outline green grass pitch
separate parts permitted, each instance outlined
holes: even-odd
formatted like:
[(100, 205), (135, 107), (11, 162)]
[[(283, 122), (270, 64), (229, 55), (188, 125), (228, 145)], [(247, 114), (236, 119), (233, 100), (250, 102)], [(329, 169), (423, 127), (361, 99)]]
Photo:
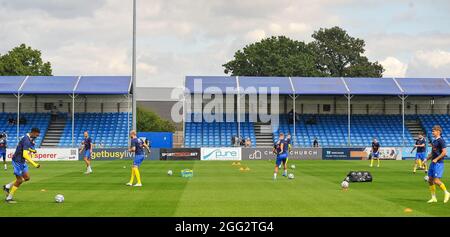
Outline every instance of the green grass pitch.
[[(31, 181), (23, 185), (16, 194), (17, 204), (0, 203), (0, 216), (161, 216), (165, 217), (178, 216), (240, 216), (244, 217), (263, 216), (382, 216), (450, 216), (450, 203), (443, 204), (443, 191), (437, 191), (439, 203), (433, 204), (426, 203), (430, 196), (423, 171), (412, 174), (413, 161), (382, 161), (380, 168), (368, 168), (368, 161), (291, 161), (288, 165), (295, 164), (297, 169), (289, 171), (295, 173), (295, 179), (291, 180), (280, 176), (277, 181), (272, 181), (273, 161), (241, 161), (241, 164), (250, 168), (249, 172), (242, 172), (229, 161), (145, 161), (140, 169), (144, 186), (139, 188), (125, 186), (130, 174), (130, 161), (93, 161), (94, 174), (84, 176), (84, 164), (80, 162), (42, 162), (42, 169), (30, 168)], [(374, 183), (351, 183), (348, 191), (341, 190), (340, 184), (350, 170), (367, 170), (372, 172)], [(0, 183), (5, 184), (13, 179), (11, 167), (8, 171), (0, 171)], [(190, 179), (180, 177), (180, 169), (189, 168), (194, 169), (194, 177)], [(59, 193), (65, 195), (65, 202), (61, 204), (54, 203), (54, 196)], [(450, 187), (449, 169), (443, 181)], [(175, 172), (173, 176), (166, 175), (169, 168)], [(405, 208), (411, 208), (413, 212), (405, 213)]]

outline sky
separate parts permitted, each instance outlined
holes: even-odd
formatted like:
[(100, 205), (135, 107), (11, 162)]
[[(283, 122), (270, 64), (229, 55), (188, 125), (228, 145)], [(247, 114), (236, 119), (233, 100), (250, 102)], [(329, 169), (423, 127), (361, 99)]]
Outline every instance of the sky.
[[(364, 39), (366, 43), (366, 56), (372, 61), (379, 61), (386, 70), (383, 77), (450, 77), (450, 1), (442, 0), (414, 1), (398, 0), (249, 0), (137, 0), (137, 85), (152, 87), (181, 87), (186, 75), (224, 75), (223, 64), (231, 60), (235, 52), (250, 43), (272, 36), (285, 35), (293, 39), (310, 42), (312, 33), (320, 28), (343, 27), (351, 36)], [(132, 0), (0, 0), (0, 55), (23, 43), (42, 51), (44, 60), (51, 61), (54, 75), (131, 75), (132, 35)]]

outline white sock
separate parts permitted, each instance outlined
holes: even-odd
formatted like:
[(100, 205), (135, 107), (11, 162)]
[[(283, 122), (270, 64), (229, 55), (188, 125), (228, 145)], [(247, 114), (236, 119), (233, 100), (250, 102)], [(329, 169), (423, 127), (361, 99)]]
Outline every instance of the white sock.
[(10, 193), (7, 197), (7, 200), (13, 199), (13, 197)]
[(278, 177), (277, 176), (277, 173), (274, 173), (274, 178)]
[(432, 196), (432, 199), (436, 199), (436, 195), (434, 194), (430, 195)]
[(5, 185), (6, 187), (6, 188), (10, 189), (12, 187), (13, 183), (9, 183)]

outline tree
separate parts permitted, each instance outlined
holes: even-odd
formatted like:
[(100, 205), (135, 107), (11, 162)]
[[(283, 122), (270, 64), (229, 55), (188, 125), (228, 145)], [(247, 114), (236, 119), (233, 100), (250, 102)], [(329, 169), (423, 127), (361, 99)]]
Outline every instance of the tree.
[(314, 32), (312, 36), (314, 40), (308, 44), (290, 39), (284, 36), (271, 37), (246, 46), (234, 54), (234, 59), (223, 65), (225, 74), (230, 73), (235, 76), (305, 76), (352, 77), (381, 77), (384, 70), (382, 66), (377, 62), (371, 62), (363, 55), (365, 51), (365, 44), (364, 40), (349, 36), (346, 31), (338, 27), (326, 29), (320, 29)]
[(160, 118), (155, 112), (151, 111), (138, 107), (137, 110), (137, 130), (143, 132), (175, 132), (175, 126), (170, 121)]
[(293, 40), (283, 36), (276, 37), (271, 37), (255, 43), (245, 46), (242, 50), (238, 50), (234, 55), (234, 59), (223, 65), (225, 73), (240, 76), (321, 76), (320, 72), (316, 69), (315, 62), (315, 56), (311, 48), (303, 42)]
[(52, 76), (52, 70), (50, 62), (46, 62), (44, 63), (41, 57), (41, 52), (28, 46), (22, 44), (19, 46), (14, 48), (4, 55), (0, 55), (0, 75), (9, 76), (19, 75), (40, 76)]
[(316, 56), (316, 63), (317, 67), (320, 71), (328, 76), (337, 77), (381, 77), (384, 70), (382, 66), (377, 62), (371, 63), (363, 54), (365, 51), (365, 42), (361, 39), (349, 36), (346, 31), (338, 27), (332, 27), (334, 28), (324, 29), (322, 28), (314, 32), (312, 36), (314, 40), (310, 45)]

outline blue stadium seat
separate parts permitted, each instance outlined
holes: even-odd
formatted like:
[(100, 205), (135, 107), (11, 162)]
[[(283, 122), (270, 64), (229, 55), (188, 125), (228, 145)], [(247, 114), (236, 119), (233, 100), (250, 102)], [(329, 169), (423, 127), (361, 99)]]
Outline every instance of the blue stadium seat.
[[(347, 115), (302, 115), (301, 120), (296, 123), (296, 137), (292, 137), (294, 146), (303, 146), (310, 147), (315, 137), (318, 137), (321, 146), (336, 147), (340, 147), (347, 146)], [(402, 135), (402, 118), (398, 115), (352, 115), (351, 125), (351, 144), (354, 146), (370, 146), (372, 139), (375, 137), (379, 139), (383, 146), (403, 146)], [(294, 134), (293, 124), (288, 124), (288, 119), (285, 114), (280, 117), (280, 125), (274, 131), (274, 142), (280, 132)], [(405, 129), (405, 145), (410, 146), (414, 144), (414, 139), (406, 127)], [(318, 122), (315, 124), (307, 124), (307, 121), (314, 116)]]
[[(191, 114), (191, 119), (197, 119), (197, 120), (185, 123), (185, 139), (184, 143), (185, 147), (231, 147), (231, 137), (238, 134), (238, 122), (226, 122), (227, 116), (225, 113), (222, 118), (224, 122), (206, 122), (201, 114)], [(249, 122), (240, 122), (241, 130), (241, 135), (245, 138), (249, 137), (253, 141), (251, 146), (255, 147), (255, 143), (256, 139), (253, 126), (253, 123)], [(229, 116), (227, 117), (233, 118), (233, 116)], [(236, 119), (235, 115), (233, 119)]]
[[(128, 113), (75, 113), (75, 126), (74, 130), (75, 134), (74, 140), (76, 147), (82, 142), (84, 131), (89, 131), (94, 143), (104, 147), (125, 147), (128, 143), (128, 132), (131, 127), (127, 128), (127, 123), (132, 120), (127, 117)], [(72, 122), (69, 117), (66, 124), (63, 135), (60, 140), (59, 147), (72, 147)]]
[[(19, 124), (19, 135), (20, 137), (31, 130), (31, 128), (36, 127), (41, 130), (41, 134), (36, 140), (36, 148), (39, 148), (46, 133), (50, 122), (51, 117), (50, 113), (21, 113), (20, 118), (26, 118), (26, 124)], [(16, 147), (18, 142), (16, 137), (17, 135), (17, 125), (8, 125), (8, 119), (11, 118), (17, 119), (17, 113), (0, 113), (0, 132), (5, 131), (8, 135), (9, 147)]]

